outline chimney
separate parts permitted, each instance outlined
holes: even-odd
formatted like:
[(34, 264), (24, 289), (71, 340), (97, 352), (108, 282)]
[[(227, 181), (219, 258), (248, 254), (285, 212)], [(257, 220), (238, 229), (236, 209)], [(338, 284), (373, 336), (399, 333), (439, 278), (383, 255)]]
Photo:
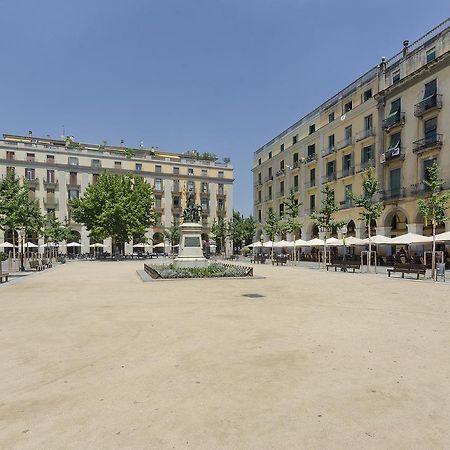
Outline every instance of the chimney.
[(408, 52), (409, 40), (404, 40), (403, 43), (403, 56), (406, 56)]

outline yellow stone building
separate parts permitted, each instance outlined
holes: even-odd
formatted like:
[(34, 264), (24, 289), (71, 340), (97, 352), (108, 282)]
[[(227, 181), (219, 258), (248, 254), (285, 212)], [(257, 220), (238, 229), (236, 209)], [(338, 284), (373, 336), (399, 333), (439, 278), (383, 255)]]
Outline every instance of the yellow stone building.
[[(70, 139), (60, 140), (35, 137), (31, 134), (27, 136), (21, 136), (5, 134), (0, 142), (0, 176), (5, 176), (7, 172), (12, 171), (20, 178), (27, 180), (30, 186), (30, 195), (38, 200), (44, 213), (53, 213), (61, 221), (69, 220), (71, 229), (75, 232), (78, 241), (83, 245), (82, 252), (88, 252), (90, 243), (87, 230), (81, 225), (73, 222), (68, 207), (68, 201), (83, 194), (89, 184), (94, 183), (100, 174), (105, 171), (116, 173), (130, 173), (141, 176), (153, 186), (155, 194), (155, 205), (159, 218), (155, 227), (149, 229), (147, 236), (154, 245), (162, 242), (164, 229), (179, 221), (185, 204), (187, 193), (191, 192), (195, 194), (196, 201), (202, 208), (203, 239), (208, 241), (212, 222), (220, 217), (231, 219), (233, 208), (233, 168), (230, 162), (223, 162), (190, 152), (182, 154), (162, 151), (157, 148), (146, 148), (128, 149), (124, 146), (114, 146), (106, 144), (96, 144), (78, 143)], [(0, 230), (0, 242), (7, 240), (11, 242), (12, 236), (6, 235)], [(132, 252), (132, 242), (123, 244), (125, 253)], [(111, 244), (110, 240), (105, 240), (106, 250), (110, 251)], [(43, 240), (36, 237), (35, 243), (43, 244)]]
[(383, 58), (380, 63), (256, 151), (253, 160), (254, 200), (254, 214), (259, 226), (257, 240), (263, 235), (263, 225), (270, 208), (282, 215), (286, 197), (292, 189), (301, 203), (300, 218), (304, 225), (300, 236), (305, 240), (319, 235), (319, 231), (309, 217), (310, 213), (320, 206), (323, 184), (329, 182), (334, 189), (336, 201), (341, 207), (335, 218), (347, 221), (348, 235), (366, 237), (366, 228), (359, 218), (359, 210), (353, 206), (346, 192), (362, 193), (362, 172), (370, 166), (374, 166), (383, 190), (379, 195), (385, 204), (384, 213), (373, 227), (379, 234), (394, 236), (408, 231), (426, 234), (430, 233), (418, 211), (417, 198), (426, 195), (424, 182), (427, 166), (437, 159), (446, 189), (450, 189), (450, 19), (447, 20), (413, 43), (405, 41), (401, 52), (389, 59)]

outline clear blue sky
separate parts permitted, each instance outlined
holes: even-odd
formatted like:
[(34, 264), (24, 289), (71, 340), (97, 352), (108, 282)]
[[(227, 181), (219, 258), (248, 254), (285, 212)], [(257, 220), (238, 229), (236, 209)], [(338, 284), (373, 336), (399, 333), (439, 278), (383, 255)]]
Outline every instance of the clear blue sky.
[(145, 145), (178, 152), (194, 149), (231, 157), (235, 167), (235, 208), (249, 214), (252, 207), (252, 180), (250, 171), (253, 151), (378, 62), (383, 55), (388, 57), (400, 50), (404, 39), (414, 40), (450, 15), (449, 0), (409, 1), (261, 0), (0, 0), (0, 90), (0, 132), (25, 133), (31, 129), (35, 135), (61, 136), (63, 124), (67, 133), (82, 141), (119, 143), (121, 138), (131, 147), (143, 140)]

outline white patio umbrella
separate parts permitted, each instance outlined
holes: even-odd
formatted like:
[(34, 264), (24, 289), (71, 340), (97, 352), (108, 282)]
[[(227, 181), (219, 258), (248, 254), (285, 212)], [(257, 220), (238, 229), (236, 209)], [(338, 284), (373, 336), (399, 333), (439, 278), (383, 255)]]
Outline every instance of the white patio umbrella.
[(305, 242), (304, 246), (311, 246), (309, 247), (318, 246), (323, 246), (324, 244), (324, 240), (318, 238), (314, 238)]
[(165, 248), (165, 244), (166, 243), (162, 242), (161, 243), (153, 245), (153, 248)]
[(143, 248), (151, 246), (151, 244), (147, 243), (138, 243), (133, 245), (133, 248)]
[(38, 248), (38, 245), (35, 244), (31, 242), (27, 242), (24, 244), (24, 248)]
[(296, 241), (295, 239), (295, 246), (299, 247), (306, 246), (307, 246), (307, 241), (301, 239), (297, 239)]
[(436, 240), (437, 241), (441, 242), (445, 242), (450, 241), (450, 231), (446, 231), (448, 232), (445, 232), (438, 234), (435, 236)]
[[(392, 238), (386, 236), (380, 235), (374, 235), (376, 236), (371, 236), (370, 240), (371, 244), (378, 245), (392, 245)], [(369, 244), (369, 238), (365, 238), (364, 240), (363, 238), (363, 244), (365, 245)]]
[(253, 244), (249, 245), (254, 248), (261, 248), (262, 246), (261, 242), (257, 241), (259, 242), (254, 242)]
[(103, 248), (106, 246), (103, 244), (99, 243), (95, 243), (88, 246), (91, 248)]
[(271, 248), (273, 243), (271, 242), (273, 241), (266, 241), (268, 242), (264, 242), (263, 245), (264, 248)]
[(398, 236), (394, 238), (392, 238), (392, 244), (395, 245), (401, 245), (422, 244), (432, 242), (433, 238), (430, 236), (425, 236), (413, 233), (406, 233), (406, 234)]
[(44, 248), (53, 248), (58, 247), (58, 244), (56, 243), (45, 243), (47, 244), (43, 244), (39, 247)]
[(280, 241), (274, 243), (274, 248), (289, 248), (294, 246), (294, 244), (295, 243), (284, 240), (280, 240)]
[(71, 242), (67, 244), (66, 247), (81, 247), (84, 245), (77, 242)]
[(328, 239), (327, 240), (327, 245), (333, 246), (337, 246), (344, 245), (342, 240), (337, 239), (337, 238), (332, 237)]
[(355, 236), (351, 236), (347, 238), (345, 238), (345, 245), (348, 246), (360, 246), (365, 245), (364, 240), (359, 238), (353, 237)]
[(5, 248), (13, 248), (18, 246), (15, 246), (12, 244), (8, 242), (3, 242), (5, 243), (0, 244), (0, 247)]

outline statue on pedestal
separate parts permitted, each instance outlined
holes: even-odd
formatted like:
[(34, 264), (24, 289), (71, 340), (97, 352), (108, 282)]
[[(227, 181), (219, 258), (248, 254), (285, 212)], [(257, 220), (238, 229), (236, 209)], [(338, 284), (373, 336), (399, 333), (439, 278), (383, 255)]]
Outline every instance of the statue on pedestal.
[(193, 193), (191, 192), (188, 196), (186, 208), (183, 211), (183, 223), (199, 223), (200, 221), (200, 214), (202, 209), (201, 206), (196, 205), (195, 202), (195, 197)]

